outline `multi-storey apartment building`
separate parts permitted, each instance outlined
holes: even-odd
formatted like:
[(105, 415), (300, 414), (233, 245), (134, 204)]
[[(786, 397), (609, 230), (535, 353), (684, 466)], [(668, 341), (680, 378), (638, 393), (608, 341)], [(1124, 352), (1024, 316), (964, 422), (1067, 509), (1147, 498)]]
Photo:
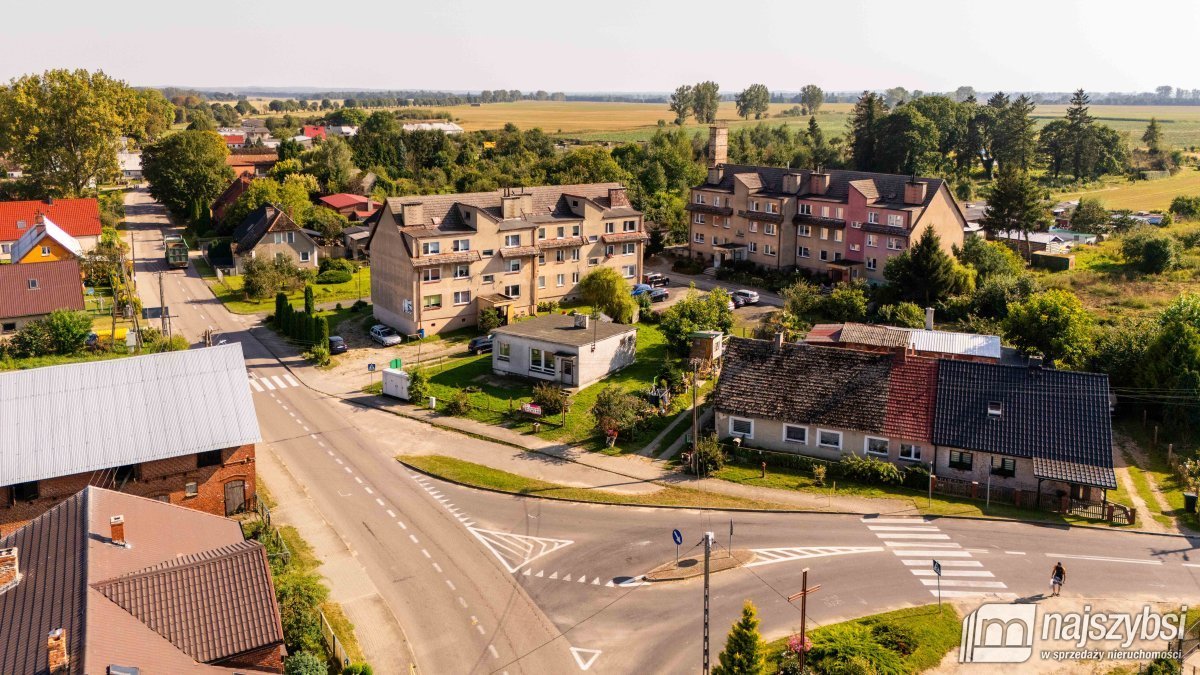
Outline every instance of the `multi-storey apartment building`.
[(643, 248), (647, 239), (641, 213), (630, 206), (625, 187), (616, 183), (511, 188), (492, 192), (388, 198), (374, 219), (368, 246), (372, 263), (371, 293), (376, 318), (404, 333), (437, 333), (476, 324), (480, 310), (495, 308), (504, 320), (535, 313), (539, 302), (572, 300), (582, 277), (600, 266), (611, 266), (632, 283), (641, 277)]
[(946, 250), (963, 243), (966, 218), (942, 179), (840, 170), (804, 170), (727, 164), (727, 128), (711, 127), (709, 148), (710, 164), (705, 182), (692, 188), (689, 198), (689, 249), (691, 256), (714, 266), (733, 260), (747, 260), (765, 268), (801, 267), (830, 275), (831, 279), (881, 281), (887, 260), (901, 253), (931, 224)]

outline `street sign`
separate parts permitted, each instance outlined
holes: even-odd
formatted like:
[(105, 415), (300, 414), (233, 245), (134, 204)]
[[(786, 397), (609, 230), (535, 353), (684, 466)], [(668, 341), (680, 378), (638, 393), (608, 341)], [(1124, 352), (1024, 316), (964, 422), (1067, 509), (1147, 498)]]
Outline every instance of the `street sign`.
[(932, 561), (933, 569), (936, 576), (940, 577), (942, 574), (942, 565), (937, 561), (936, 560)]
[(521, 407), (522, 412), (540, 417), (543, 413), (542, 407), (540, 405), (533, 403), (523, 403)]
[(682, 535), (679, 529), (674, 529), (672, 533), (673, 540), (676, 545), (682, 545)]
[(934, 560), (932, 562), (933, 570), (937, 578), (937, 583), (938, 603), (940, 608), (942, 601), (940, 587), (940, 579), (942, 575), (942, 566), (938, 561)]
[(374, 372), (376, 369), (376, 364), (374, 363), (367, 363), (367, 368), (369, 372)]

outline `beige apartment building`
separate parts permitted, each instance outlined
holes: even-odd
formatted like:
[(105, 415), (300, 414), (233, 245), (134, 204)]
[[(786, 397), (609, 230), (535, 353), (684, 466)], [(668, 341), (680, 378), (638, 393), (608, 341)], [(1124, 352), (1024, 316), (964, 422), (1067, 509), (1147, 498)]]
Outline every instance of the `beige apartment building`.
[(806, 170), (727, 164), (727, 128), (711, 127), (709, 150), (710, 164), (705, 182), (692, 188), (689, 198), (689, 255), (714, 267), (734, 260), (747, 260), (767, 269), (804, 268), (827, 275), (834, 281), (864, 280), (882, 283), (886, 261), (907, 249), (931, 224), (947, 252), (963, 243), (966, 218), (943, 179), (841, 170)]
[(625, 187), (617, 183), (509, 188), (491, 192), (387, 198), (372, 226), (368, 247), (372, 263), (371, 293), (376, 318), (403, 333), (439, 333), (476, 324), (480, 310), (495, 308), (504, 322), (535, 313), (539, 302), (573, 300), (582, 276), (601, 266), (613, 267), (632, 284), (641, 278), (643, 251), (647, 238), (641, 213), (630, 206)]

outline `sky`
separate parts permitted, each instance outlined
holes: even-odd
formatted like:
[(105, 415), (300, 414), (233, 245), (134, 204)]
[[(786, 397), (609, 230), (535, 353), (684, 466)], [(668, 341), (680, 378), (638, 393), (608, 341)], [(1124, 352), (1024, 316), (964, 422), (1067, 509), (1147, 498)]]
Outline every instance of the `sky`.
[(0, 81), (49, 68), (101, 69), (136, 86), (184, 86), (215, 89), (242, 87), (313, 87), (327, 89), (538, 90), (574, 92), (664, 92), (680, 84), (712, 79), (729, 92), (759, 81), (773, 90), (794, 91), (811, 82), (831, 92), (897, 87), (946, 92), (964, 84), (982, 91), (1147, 91), (1161, 85), (1200, 89), (1194, 41), (1180, 37), (1200, 28), (1200, 2), (1189, 0), (1125, 0), (889, 0), (786, 1), (536, 0), (361, 0), (357, 2), (246, 0), (236, 3), (200, 4), (171, 0), (124, 0), (116, 4), (89, 0), (7, 1), (0, 22)]

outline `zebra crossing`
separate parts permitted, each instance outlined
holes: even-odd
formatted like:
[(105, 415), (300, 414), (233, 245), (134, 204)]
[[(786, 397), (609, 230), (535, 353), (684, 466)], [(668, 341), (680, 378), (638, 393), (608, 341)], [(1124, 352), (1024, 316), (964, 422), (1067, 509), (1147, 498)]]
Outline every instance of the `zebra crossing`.
[(289, 373), (284, 373), (282, 376), (278, 375), (258, 375), (251, 372), (248, 376), (248, 381), (251, 388), (256, 392), (261, 393), (265, 391), (273, 391), (277, 389), (285, 389), (291, 387), (299, 387), (301, 383)]
[(993, 573), (985, 569), (982, 561), (976, 559), (971, 550), (964, 549), (929, 520), (922, 517), (863, 517), (861, 520), (929, 591), (931, 595), (938, 596), (939, 579), (932, 568), (934, 559), (940, 563), (942, 570), (940, 581), (941, 596), (946, 598), (967, 597), (988, 597), (1008, 599), (1017, 598), (1017, 593), (1008, 592), (1006, 583), (996, 579)]

